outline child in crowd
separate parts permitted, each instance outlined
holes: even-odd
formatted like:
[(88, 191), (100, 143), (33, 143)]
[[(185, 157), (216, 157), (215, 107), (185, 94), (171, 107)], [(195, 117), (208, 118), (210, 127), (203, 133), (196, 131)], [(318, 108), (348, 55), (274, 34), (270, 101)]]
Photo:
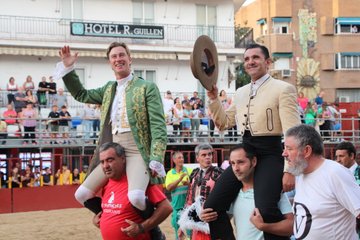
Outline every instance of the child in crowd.
[(51, 139), (50, 144), (54, 143), (53, 142), (53, 140), (56, 145), (57, 143), (55, 139), (56, 139), (59, 128), (59, 124), (58, 120), (60, 116), (59, 112), (58, 111), (58, 107), (57, 105), (53, 105), (52, 110), (49, 114), (48, 116), (49, 120), (48, 121), (48, 125), (50, 132), (50, 137)]
[(59, 116), (61, 120), (59, 120), (59, 132), (62, 133), (62, 137), (64, 141), (63, 143), (69, 143), (70, 145), (69, 134), (69, 126), (68, 122), (71, 120), (71, 116), (69, 112), (68, 113), (67, 108), (65, 105), (61, 107), (61, 112), (60, 110)]

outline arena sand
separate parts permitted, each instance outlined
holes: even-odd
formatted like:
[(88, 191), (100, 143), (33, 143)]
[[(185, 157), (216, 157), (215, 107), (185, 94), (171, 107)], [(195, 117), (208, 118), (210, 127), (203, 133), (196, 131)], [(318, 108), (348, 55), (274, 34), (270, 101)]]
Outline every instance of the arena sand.
[[(99, 229), (92, 225), (92, 213), (86, 209), (82, 208), (74, 208), (72, 209), (67, 209), (47, 211), (40, 211), (4, 214), (0, 214), (0, 239), (7, 240), (19, 240), (23, 239), (32, 240), (93, 240), (101, 239), (101, 235)], [(175, 239), (173, 229), (170, 224), (171, 214), (160, 226), (163, 231), (166, 235), (167, 239), (171, 240)]]

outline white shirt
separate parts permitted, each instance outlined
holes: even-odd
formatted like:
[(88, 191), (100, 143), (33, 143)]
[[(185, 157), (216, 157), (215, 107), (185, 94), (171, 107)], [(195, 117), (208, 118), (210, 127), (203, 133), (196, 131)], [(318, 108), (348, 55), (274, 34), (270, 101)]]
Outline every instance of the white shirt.
[(323, 164), (312, 173), (300, 175), (296, 179), (296, 191), (293, 208), (294, 212), (294, 236), (298, 239), (316, 239), (336, 240), (340, 239), (353, 240), (359, 240), (355, 230), (356, 216), (360, 215), (360, 188), (355, 182), (353, 176), (348, 169), (336, 162), (331, 160), (325, 160)]
[(130, 132), (131, 130), (129, 126), (127, 114), (126, 109), (125, 95), (125, 91), (126, 87), (131, 80), (133, 79), (133, 75), (131, 74), (130, 73), (128, 77), (118, 80), (117, 79), (118, 86), (117, 84), (116, 93), (113, 102), (111, 111), (112, 133), (114, 134), (117, 132), (122, 133), (126, 132)]
[[(255, 208), (254, 189), (250, 189), (244, 192), (241, 188), (237, 197), (231, 206), (229, 213), (233, 215), (234, 217), (236, 228), (236, 239), (241, 240), (263, 240), (264, 236), (263, 232), (259, 230), (250, 222), (250, 218)], [(283, 215), (287, 214), (292, 213), (291, 204), (286, 194), (281, 194), (280, 202), (279, 200), (278, 205), (280, 210)]]
[(265, 75), (255, 81), (251, 81), (251, 87), (250, 96), (255, 96), (257, 91), (262, 84), (267, 80), (271, 77), (270, 76), (269, 74), (265, 74)]

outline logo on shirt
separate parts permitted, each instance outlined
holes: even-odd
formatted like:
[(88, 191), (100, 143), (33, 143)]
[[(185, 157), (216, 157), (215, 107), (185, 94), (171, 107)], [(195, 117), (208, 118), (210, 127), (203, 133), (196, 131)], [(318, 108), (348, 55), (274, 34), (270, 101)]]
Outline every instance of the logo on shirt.
[(293, 229), (295, 238), (298, 240), (305, 239), (308, 234), (311, 228), (312, 222), (312, 216), (309, 210), (304, 204), (296, 202), (294, 202), (294, 218), (295, 216)]
[(110, 199), (109, 197), (108, 203), (111, 204), (114, 202), (115, 195), (113, 191), (111, 193)]

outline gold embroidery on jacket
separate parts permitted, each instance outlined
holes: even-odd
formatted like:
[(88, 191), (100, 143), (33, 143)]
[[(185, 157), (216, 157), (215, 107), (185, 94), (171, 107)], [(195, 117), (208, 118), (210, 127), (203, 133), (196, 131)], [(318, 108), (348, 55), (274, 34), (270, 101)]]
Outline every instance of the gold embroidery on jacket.
[(126, 100), (125, 98), (126, 94), (123, 94), (122, 99), (122, 104), (121, 108), (122, 110), (120, 115), (122, 116), (120, 116), (121, 122), (121, 128), (130, 128), (130, 127), (127, 116), (126, 107)]
[(133, 104), (132, 109), (136, 124), (138, 138), (140, 143), (144, 148), (144, 150), (147, 156), (150, 156), (150, 141), (149, 134), (150, 132), (148, 119), (146, 106), (145, 101), (145, 86), (140, 86), (142, 87), (135, 87), (132, 92), (133, 94), (132, 100)]

